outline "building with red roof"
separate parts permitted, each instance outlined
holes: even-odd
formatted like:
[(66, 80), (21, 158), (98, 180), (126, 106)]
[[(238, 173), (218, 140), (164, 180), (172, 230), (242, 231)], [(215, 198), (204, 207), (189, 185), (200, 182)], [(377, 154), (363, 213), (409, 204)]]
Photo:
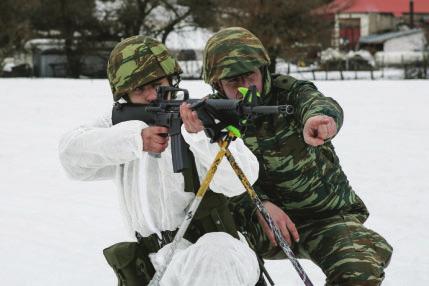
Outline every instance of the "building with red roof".
[(330, 10), (336, 13), (340, 12), (343, 13), (378, 13), (392, 14), (397, 17), (403, 16), (404, 14), (408, 14), (410, 10), (410, 2), (414, 2), (414, 13), (419, 14), (429, 14), (429, 0), (416, 0), (412, 1), (406, 0), (335, 0), (332, 4), (328, 5)]
[(411, 24), (410, 7), (413, 6), (413, 22), (416, 26), (429, 25), (429, 0), (335, 0), (324, 9), (324, 13), (335, 14), (335, 20), (334, 47), (345, 47), (351, 49), (355, 48), (359, 41), (360, 37), (389, 32), (396, 30), (399, 24)]

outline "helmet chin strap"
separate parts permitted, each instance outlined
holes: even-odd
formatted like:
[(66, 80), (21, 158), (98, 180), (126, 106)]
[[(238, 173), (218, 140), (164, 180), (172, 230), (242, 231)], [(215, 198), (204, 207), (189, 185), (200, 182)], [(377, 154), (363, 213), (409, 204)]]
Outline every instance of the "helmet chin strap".
[(263, 77), (262, 80), (262, 84), (263, 84), (262, 88), (261, 97), (263, 97), (269, 93), (271, 89), (271, 75), (268, 68), (268, 65), (266, 65), (259, 68)]
[(213, 94), (214, 93), (218, 92), (219, 93), (225, 97), (226, 98), (228, 98), (224, 90), (222, 84), (221, 86), (220, 79), (218, 82), (214, 82), (211, 86)]
[[(176, 88), (180, 87), (179, 86), (180, 81), (181, 83), (181, 78), (179, 74), (175, 75), (171, 76), (173, 77), (169, 77), (169, 81), (170, 85)], [(174, 81), (176, 82), (173, 82)]]
[(119, 102), (122, 103), (124, 101), (128, 103), (131, 103), (131, 99), (130, 101), (128, 94), (125, 94), (120, 97), (122, 98), (120, 98), (115, 102)]

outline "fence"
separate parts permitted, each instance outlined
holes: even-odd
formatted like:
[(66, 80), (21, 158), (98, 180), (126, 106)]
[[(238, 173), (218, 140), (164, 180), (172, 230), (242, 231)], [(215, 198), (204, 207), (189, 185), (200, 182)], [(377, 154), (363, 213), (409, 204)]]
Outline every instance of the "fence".
[(335, 59), (324, 62), (321, 66), (305, 67), (301, 68), (290, 63), (282, 62), (275, 68), (278, 73), (289, 74), (298, 78), (312, 80), (350, 80), (367, 79), (371, 80), (388, 79), (428, 79), (429, 58), (427, 52), (417, 52), (401, 53), (381, 53), (376, 57), (376, 61), (367, 61), (360, 57), (344, 59)]
[[(407, 64), (400, 67), (380, 67), (379, 69), (361, 70), (324, 70), (316, 68), (299, 68), (295, 66), (294, 68), (289, 68), (282, 66), (277, 66), (276, 71), (277, 73), (288, 74), (296, 78), (306, 80), (377, 80), (384, 79), (388, 80), (411, 79), (428, 79), (429, 77), (427, 61), (426, 63), (416, 64)], [(202, 62), (194, 61), (180, 62), (183, 72), (182, 77), (184, 79), (191, 79), (193, 80), (202, 78)]]
[(312, 80), (377, 80), (384, 79), (388, 80), (401, 79), (428, 79), (428, 67), (409, 66), (405, 66), (402, 68), (383, 68), (379, 69), (347, 71), (341, 70), (318, 70), (320, 69), (302, 70), (298, 69), (294, 71), (286, 72), (288, 71), (276, 70), (280, 73), (288, 74), (299, 79)]

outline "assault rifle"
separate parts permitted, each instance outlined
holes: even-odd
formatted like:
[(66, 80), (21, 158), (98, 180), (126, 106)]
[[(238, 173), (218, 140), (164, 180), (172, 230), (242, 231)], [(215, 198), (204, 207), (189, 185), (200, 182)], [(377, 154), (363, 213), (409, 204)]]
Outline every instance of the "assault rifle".
[[(112, 111), (112, 122), (114, 125), (124, 121), (135, 120), (139, 120), (144, 122), (149, 125), (168, 127), (168, 134), (162, 134), (162, 136), (170, 136), (171, 140), (171, 149), (172, 153), (173, 169), (175, 173), (181, 172), (185, 169), (190, 167), (190, 163), (187, 157), (187, 145), (181, 134), (181, 129), (182, 121), (180, 117), (180, 105), (185, 101), (189, 100), (189, 94), (187, 90), (168, 86), (160, 86), (157, 90), (157, 99), (149, 104), (144, 104), (122, 103), (116, 102)], [(183, 99), (169, 99), (169, 97), (174, 97), (177, 92), (183, 92)]]
[[(226, 134), (225, 129), (234, 132), (236, 137), (240, 137), (248, 122), (260, 114), (269, 114), (276, 113), (291, 114), (293, 110), (292, 106), (288, 105), (272, 106), (257, 106), (257, 100), (258, 94), (255, 87), (251, 85), (250, 89), (244, 89), (240, 90), (244, 97), (243, 100), (215, 99), (189, 99), (189, 94), (188, 90), (169, 86), (160, 86), (157, 91), (157, 99), (149, 104), (115, 103), (112, 112), (112, 121), (114, 125), (124, 121), (133, 120), (140, 120), (150, 125), (163, 126), (168, 128), (169, 132), (165, 136), (171, 136), (171, 147), (173, 163), (173, 169), (176, 173), (181, 172), (190, 166), (190, 162), (186, 155), (188, 147), (181, 134), (181, 129), (182, 121), (180, 117), (180, 105), (184, 102), (190, 103), (192, 109), (196, 111), (200, 120), (202, 121), (206, 135), (210, 138), (212, 142), (216, 142)], [(177, 99), (176, 96), (179, 93), (183, 93), (182, 99)]]

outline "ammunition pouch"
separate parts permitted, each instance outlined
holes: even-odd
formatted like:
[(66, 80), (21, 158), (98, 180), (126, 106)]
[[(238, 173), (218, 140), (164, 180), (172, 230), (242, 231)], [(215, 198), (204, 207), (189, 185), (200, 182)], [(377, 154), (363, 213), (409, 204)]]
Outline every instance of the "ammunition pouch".
[(118, 279), (118, 286), (139, 286), (148, 284), (155, 273), (155, 269), (151, 263), (148, 254), (151, 253), (147, 251), (143, 245), (137, 242), (120, 242), (109, 247), (103, 250), (103, 253), (108, 263), (113, 269)]

